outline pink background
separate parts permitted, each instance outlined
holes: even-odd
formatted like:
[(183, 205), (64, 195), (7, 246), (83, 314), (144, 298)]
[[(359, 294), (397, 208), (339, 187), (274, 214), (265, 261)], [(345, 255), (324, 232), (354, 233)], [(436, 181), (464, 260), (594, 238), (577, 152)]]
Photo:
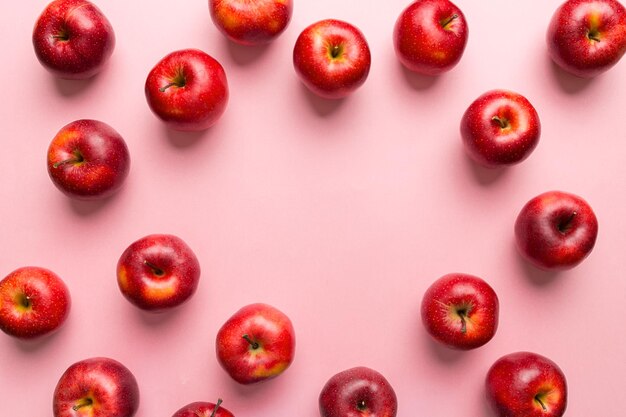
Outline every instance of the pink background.
[[(116, 30), (117, 45), (107, 70), (88, 82), (57, 81), (38, 64), (31, 45), (31, 28), (47, 1), (15, 2), (0, 15), (3, 162), (0, 166), (0, 276), (24, 265), (46, 266), (67, 282), (73, 298), (73, 310), (61, 331), (43, 340), (24, 344), (0, 333), (0, 415), (51, 416), (52, 393), (60, 375), (71, 363), (92, 356), (110, 356), (126, 364), (138, 379), (142, 396), (138, 417), (168, 417), (189, 401), (221, 399), (236, 416), (318, 417), (317, 397), (325, 381), (336, 372), (361, 364), (383, 372), (398, 393), (400, 417), (492, 416), (484, 401), (483, 380), (490, 365), (502, 355), (523, 349), (538, 352), (558, 362), (569, 380), (568, 417), (624, 415), (626, 265), (624, 136), (626, 61), (591, 82), (575, 79), (554, 67), (547, 56), (544, 35), (551, 15), (562, 0), (457, 1), (469, 21), (470, 36), (463, 60), (454, 70), (438, 78), (416, 77), (403, 70), (394, 55), (391, 35), (395, 20), (408, 1), (332, 0), (295, 0), (294, 18), (286, 32), (267, 48), (245, 48), (232, 45), (213, 27), (205, 0), (98, 1)], [(201, 48), (219, 60), (226, 70), (232, 95), (226, 113), (215, 127), (198, 135), (168, 131), (149, 111), (142, 90), (147, 73), (164, 54), (187, 47)], [(45, 168), (46, 147), (60, 127), (81, 117), (107, 121), (125, 137), (131, 152), (132, 168), (124, 190), (106, 202), (72, 202), (53, 187)], [(591, 256), (576, 269), (558, 274), (543, 273), (522, 262), (513, 245), (513, 222), (526, 200), (553, 188), (582, 195), (594, 208), (600, 223), (599, 239)], [(114, 267), (123, 250), (134, 240), (151, 233), (174, 233), (186, 241), (201, 259), (202, 275), (197, 295), (181, 308), (158, 316), (142, 314), (119, 294)], [(213, 342), (219, 326), (242, 305), (259, 301), (272, 304), (291, 316), (298, 337), (295, 364), (276, 380), (250, 387), (237, 386), (217, 365)], [(523, 94), (536, 106), (544, 126), (541, 141), (527, 162), (507, 170), (489, 171), (478, 168), (465, 157), (458, 131), (460, 116), (472, 100), (491, 88), (507, 88)], [(290, 60), (296, 36), (308, 24), (332, 16), (359, 26), (370, 44), (373, 62), (369, 79), (357, 93), (344, 101), (328, 102), (310, 95), (298, 81)], [(490, 282), (501, 299), (500, 329), (489, 345), (461, 354), (433, 344), (420, 323), (419, 308), (423, 292), (438, 276), (455, 271), (476, 274)]]

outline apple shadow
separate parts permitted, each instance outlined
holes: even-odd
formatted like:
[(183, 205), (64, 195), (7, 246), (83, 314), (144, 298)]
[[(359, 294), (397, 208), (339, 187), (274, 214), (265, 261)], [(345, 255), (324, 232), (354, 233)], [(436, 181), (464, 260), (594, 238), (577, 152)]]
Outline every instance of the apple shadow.
[(227, 49), (233, 61), (240, 66), (246, 66), (258, 60), (262, 56), (263, 56), (270, 47), (271, 43), (251, 46), (241, 45), (224, 38), (224, 40), (227, 44)]
[(463, 359), (467, 355), (466, 351), (453, 349), (449, 348), (438, 342), (424, 332), (418, 332), (418, 335), (422, 341), (422, 343), (426, 343), (429, 351), (431, 352), (432, 356), (436, 357), (440, 362), (447, 364), (452, 364), (457, 363)]
[(547, 60), (551, 68), (551, 72), (557, 83), (563, 91), (569, 94), (577, 94), (585, 89), (593, 82), (593, 78), (582, 78), (569, 73), (556, 64), (548, 55)]
[(101, 199), (85, 200), (76, 199), (69, 197), (68, 198), (69, 205), (76, 214), (82, 217), (87, 217), (92, 215), (100, 211), (111, 202), (114, 198), (116, 194), (123, 190), (118, 190), (115, 194)]
[[(485, 186), (491, 185), (507, 174), (510, 168), (511, 167), (507, 167), (487, 168), (480, 165), (474, 161), (463, 151), (462, 157), (464, 160), (467, 168), (472, 174), (478, 183)], [(464, 146), (461, 142), (459, 146)]]
[(96, 75), (87, 79), (79, 80), (73, 80), (63, 79), (52, 77), (55, 86), (57, 90), (62, 96), (67, 97), (71, 97), (80, 94), (87, 89), (93, 84), (98, 75)]
[(165, 133), (171, 145), (176, 148), (182, 149), (191, 147), (195, 145), (200, 142), (205, 137), (209, 135), (211, 128), (199, 131), (180, 131), (174, 130), (164, 126)]
[(182, 314), (181, 311), (185, 308), (185, 304), (173, 308), (161, 311), (149, 311), (140, 309), (133, 306), (129, 306), (136, 310), (136, 314), (144, 326), (152, 328), (159, 328), (165, 326), (173, 321)]
[(60, 328), (50, 333), (34, 339), (15, 339), (15, 343), (18, 348), (23, 352), (29, 354), (36, 352), (44, 348), (52, 342), (62, 330), (64, 329)]
[(440, 78), (440, 76), (433, 76), (421, 74), (412, 71), (407, 68), (398, 61), (400, 68), (407, 83), (414, 89), (418, 91), (422, 91), (427, 90), (434, 86)]
[(300, 83), (300, 88), (302, 93), (306, 98), (310, 105), (320, 117), (327, 117), (331, 115), (339, 109), (349, 97), (338, 99), (329, 99), (321, 97), (310, 91), (304, 84)]
[(559, 275), (559, 271), (555, 271), (545, 270), (538, 268), (533, 265), (522, 256), (517, 249), (515, 242), (514, 241), (512, 247), (515, 252), (515, 256), (520, 269), (530, 282), (536, 286), (541, 287), (548, 285), (554, 282)]

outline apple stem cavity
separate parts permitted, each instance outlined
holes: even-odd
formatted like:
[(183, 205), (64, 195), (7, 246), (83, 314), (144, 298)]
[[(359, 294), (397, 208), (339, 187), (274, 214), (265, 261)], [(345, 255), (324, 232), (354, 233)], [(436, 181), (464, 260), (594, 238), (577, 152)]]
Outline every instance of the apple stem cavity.
[(215, 417), (218, 409), (223, 401), (222, 401), (221, 397), (217, 402), (210, 416), (211, 417)]
[(599, 33), (597, 29), (592, 29), (588, 31), (587, 36), (588, 39), (596, 42), (600, 42)]
[(250, 338), (248, 334), (244, 334), (242, 337), (247, 341), (254, 350), (258, 349), (260, 346), (258, 342), (254, 341)]
[(540, 405), (542, 407), (543, 411), (547, 411), (547, 408), (545, 404), (544, 403), (541, 398), (541, 394), (537, 394), (534, 398)]
[(467, 312), (465, 309), (461, 309), (456, 311), (459, 316), (461, 321), (461, 333), (464, 334), (467, 332), (467, 327), (466, 318)]
[(176, 75), (172, 80), (171, 82), (164, 86), (160, 88), (159, 89), (160, 92), (164, 92), (171, 87), (175, 86), (180, 88), (185, 87), (186, 83), (186, 80), (184, 75), (182, 69), (179, 69)]
[(156, 276), (161, 276), (165, 275), (165, 271), (154, 264), (146, 260), (144, 260), (144, 265), (148, 266)]
[(71, 408), (75, 411), (77, 411), (83, 407), (92, 405), (93, 404), (93, 400), (90, 398), (82, 398), (80, 401)]
[(357, 408), (359, 411), (363, 411), (367, 410), (367, 406), (365, 400), (359, 400), (357, 403)]
[(578, 212), (574, 212), (564, 221), (559, 222), (558, 226), (557, 226), (559, 231), (561, 234), (565, 234), (571, 229), (572, 225), (572, 223)]
[(26, 308), (30, 308), (31, 304), (32, 304), (30, 298), (25, 294), (21, 294), (19, 298), (19, 302), (22, 307)]
[(339, 45), (333, 45), (330, 51), (331, 58), (337, 58), (341, 55), (342, 51), (342, 47)]
[(442, 21), (441, 22), (442, 27), (445, 29), (449, 29), (449, 25), (456, 19), (460, 16), (457, 14), (453, 14), (453, 15), (446, 19)]
[(492, 121), (496, 122), (499, 126), (501, 129), (505, 129), (509, 127), (510, 126), (509, 121), (505, 118), (501, 118), (498, 116), (494, 116), (492, 119)]

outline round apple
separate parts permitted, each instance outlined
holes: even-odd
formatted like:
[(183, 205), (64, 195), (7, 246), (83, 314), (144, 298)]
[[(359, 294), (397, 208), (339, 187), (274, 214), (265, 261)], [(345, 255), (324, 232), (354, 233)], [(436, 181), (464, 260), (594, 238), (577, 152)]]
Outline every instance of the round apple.
[(115, 36), (112, 26), (102, 12), (92, 3), (86, 0), (54, 0), (46, 7), (36, 22), (32, 37), (35, 53), (40, 63), (49, 71), (57, 77), (68, 79), (85, 79), (93, 76), (102, 70), (114, 50), (115, 44)]
[(365, 367), (356, 367), (341, 372), (330, 378), (322, 389), (319, 398), (320, 417), (357, 417), (374, 416), (395, 417), (397, 413), (397, 398), (394, 390), (385, 377), (375, 370)]
[(221, 406), (223, 400), (219, 399), (216, 404), (208, 402), (196, 402), (188, 404), (177, 411), (172, 417), (234, 417), (234, 415), (229, 411)]
[(339, 20), (327, 19), (308, 26), (298, 37), (293, 50), (293, 63), (297, 74), (305, 86), (314, 93), (325, 98), (336, 99), (345, 97), (352, 93), (366, 81), (371, 65), (371, 56), (369, 47), (362, 32), (353, 25)]
[(189, 246), (181, 239), (173, 235), (161, 234), (153, 234), (142, 238), (131, 244), (122, 254), (117, 265), (117, 280), (121, 292), (132, 304), (144, 310), (155, 311), (172, 308), (181, 304), (188, 300), (196, 291), (200, 275), (200, 265), (195, 255)]
[(452, 348), (466, 350), (477, 348), (489, 342), (494, 336), (498, 326), (499, 310), (499, 302), (495, 291), (483, 279), (467, 274), (455, 273), (443, 276), (432, 284), (424, 294), (421, 306), (421, 315), (424, 326), (430, 335), (436, 340)]
[(491, 168), (516, 164), (526, 159), (538, 144), (541, 131), (541, 126), (538, 114), (530, 102), (520, 94), (505, 90), (493, 90), (483, 94), (472, 103), (465, 112), (461, 120), (460, 129), (461, 135), (467, 154), (476, 162), (484, 167)]
[(209, 0), (209, 7), (212, 20), (217, 27), (226, 37), (234, 42), (244, 45), (255, 45), (268, 43), (273, 40), (285, 30), (291, 19), (293, 8), (292, 0)]
[(216, 338), (216, 352), (219, 363), (234, 380), (242, 384), (250, 384), (276, 377), (284, 372), (292, 363), (295, 352), (295, 334), (291, 321), (284, 313), (269, 305), (260, 303), (256, 303), (243, 307), (230, 318), (226, 322), (220, 329)]
[(594, 77), (606, 71), (612, 67), (619, 61), (626, 51), (626, 10), (622, 4), (616, 0), (567, 0), (555, 12), (550, 22), (546, 37), (549, 54), (553, 61), (563, 69), (577, 76), (587, 78)]
[(186, 49), (170, 53), (158, 62), (150, 72), (145, 83), (145, 93), (148, 104), (153, 113), (172, 129), (183, 131), (198, 131), (207, 129), (215, 124), (225, 111), (229, 96), (229, 91), (225, 71), (219, 62), (204, 52), (196, 49)]
[(561, 369), (551, 360), (535, 353), (525, 352), (518, 352), (503, 356), (494, 363), (488, 372), (486, 378), (486, 388), (488, 402), (499, 417), (560, 417), (564, 415), (567, 404), (567, 386), (566, 379)]
[(515, 223), (515, 234), (517, 246), (523, 257), (539, 268), (551, 270), (561, 270), (573, 268), (585, 259), (591, 252), (595, 244), (598, 231), (598, 224), (597, 219), (592, 209), (587, 202), (577, 195), (558, 191), (551, 191), (542, 194), (530, 200), (521, 210)]
[(47, 269), (38, 267), (22, 267), (12, 272), (0, 282), (0, 330), (16, 338), (29, 339), (39, 337), (54, 331), (62, 325), (68, 316), (71, 305), (71, 300), (69, 292), (66, 286), (59, 276)]
[(139, 390), (137, 382), (133, 374), (124, 365), (113, 359), (101, 357), (97, 357), (80, 361), (70, 366), (61, 377), (54, 392), (53, 403), (53, 411), (54, 417), (76, 417), (80, 416), (107, 417), (131, 417), (136, 414), (139, 404)]
[(126, 144), (120, 134), (107, 124), (96, 120), (77, 120), (63, 127), (53, 139), (48, 149), (47, 158), (47, 168), (50, 177), (57, 188), (70, 197), (83, 200), (103, 198), (110, 196), (121, 188), (129, 172), (130, 166), (130, 155)]
[(427, 75), (438, 75), (451, 69), (460, 61), (466, 47), (468, 36), (468, 25), (462, 12), (458, 7), (448, 0), (417, 0), (411, 4), (402, 12), (397, 21), (394, 28), (393, 38), (396, 55), (402, 64), (411, 71)]

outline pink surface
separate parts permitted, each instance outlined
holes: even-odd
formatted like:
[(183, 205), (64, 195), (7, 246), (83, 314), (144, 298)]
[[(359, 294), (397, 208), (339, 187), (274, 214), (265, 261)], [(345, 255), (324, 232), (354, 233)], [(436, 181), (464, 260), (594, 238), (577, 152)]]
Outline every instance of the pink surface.
[[(90, 82), (55, 81), (37, 62), (30, 41), (32, 26), (47, 1), (16, 2), (0, 15), (3, 162), (0, 166), (0, 276), (26, 264), (48, 267), (65, 279), (73, 297), (73, 310), (61, 331), (42, 341), (24, 344), (0, 333), (0, 415), (51, 416), (52, 393), (59, 377), (71, 363), (92, 356), (109, 356), (126, 364), (138, 379), (142, 397), (138, 417), (169, 416), (189, 401), (224, 399), (224, 406), (238, 416), (318, 417), (317, 396), (332, 374), (356, 365), (370, 366), (385, 375), (398, 393), (400, 417), (428, 416), (491, 417), (483, 397), (483, 379), (489, 367), (501, 355), (520, 350), (533, 350), (558, 362), (569, 380), (569, 417), (622, 416), (624, 408), (626, 266), (622, 249), (626, 246), (624, 136), (626, 61), (591, 82), (576, 79), (555, 68), (548, 59), (543, 35), (560, 0), (457, 1), (469, 21), (469, 43), (459, 66), (437, 79), (408, 75), (395, 58), (391, 37), (393, 24), (408, 1), (296, 1), (291, 26), (274, 44), (264, 48), (236, 47), (226, 41), (211, 22), (206, 1), (98, 1), (116, 31), (117, 45), (108, 68)], [(163, 55), (188, 46), (203, 49), (224, 64), (232, 94), (226, 113), (215, 127), (201, 134), (171, 133), (150, 113), (142, 91), (146, 74)], [(126, 138), (132, 157), (131, 171), (125, 189), (104, 203), (76, 203), (63, 196), (48, 179), (44, 158), (49, 141), (63, 125), (78, 118), (96, 118), (110, 124)], [(580, 194), (592, 205), (601, 224), (597, 245), (590, 257), (574, 270), (557, 274), (543, 273), (527, 265), (515, 252), (513, 234), (514, 219), (526, 200), (552, 188)], [(142, 314), (119, 294), (114, 265), (130, 242), (151, 233), (173, 233), (185, 240), (197, 254), (203, 270), (197, 295), (181, 308), (159, 316)], [(298, 337), (295, 364), (278, 379), (252, 387), (240, 387), (219, 368), (214, 351), (214, 338), (221, 324), (241, 306), (258, 301), (272, 304), (291, 316)], [(462, 111), (481, 93), (500, 86), (523, 94), (536, 106), (544, 127), (540, 144), (526, 162), (509, 170), (491, 172), (475, 167), (464, 154), (458, 130)], [(307, 24), (329, 17), (346, 20), (363, 30), (372, 50), (372, 69), (366, 85), (345, 101), (329, 102), (314, 97), (301, 86), (292, 67), (291, 54), (296, 37)], [(472, 273), (487, 280), (500, 295), (500, 327), (493, 341), (478, 350), (458, 354), (432, 343), (419, 320), (421, 294), (438, 276), (455, 271)]]

